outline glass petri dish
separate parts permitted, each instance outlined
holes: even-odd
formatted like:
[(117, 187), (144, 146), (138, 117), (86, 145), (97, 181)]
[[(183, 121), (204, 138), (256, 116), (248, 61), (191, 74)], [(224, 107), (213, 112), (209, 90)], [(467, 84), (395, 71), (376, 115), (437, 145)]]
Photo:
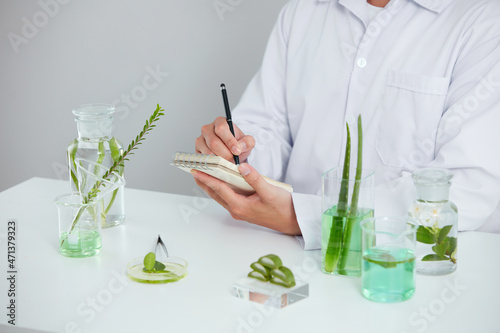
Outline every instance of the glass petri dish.
[(165, 266), (164, 270), (157, 272), (144, 272), (143, 256), (130, 261), (127, 266), (127, 276), (131, 279), (137, 282), (151, 284), (159, 284), (175, 282), (180, 280), (187, 276), (188, 270), (188, 264), (186, 260), (178, 257), (170, 257), (161, 261)]

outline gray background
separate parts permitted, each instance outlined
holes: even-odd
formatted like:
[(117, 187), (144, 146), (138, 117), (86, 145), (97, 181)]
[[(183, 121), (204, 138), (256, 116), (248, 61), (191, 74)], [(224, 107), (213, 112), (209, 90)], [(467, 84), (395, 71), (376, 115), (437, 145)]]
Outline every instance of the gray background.
[[(114, 103), (118, 109), (114, 123), (113, 134), (127, 146), (140, 131), (144, 123), (158, 103), (166, 110), (165, 115), (126, 165), (127, 187), (191, 195), (199, 193), (191, 176), (169, 165), (174, 151), (194, 151), (194, 139), (199, 135), (201, 126), (224, 114), (219, 86), (223, 81), (227, 86), (231, 107), (235, 106), (247, 84), (259, 67), (268, 37), (280, 10), (287, 0), (93, 0), (86, 1), (50, 0), (30, 1), (0, 0), (0, 191), (35, 176), (67, 180), (66, 148), (69, 142), (77, 136), (76, 125), (71, 110), (75, 105), (90, 103)], [(160, 71), (160, 76), (156, 81), (150, 77), (144, 85), (144, 80), (150, 73)]]

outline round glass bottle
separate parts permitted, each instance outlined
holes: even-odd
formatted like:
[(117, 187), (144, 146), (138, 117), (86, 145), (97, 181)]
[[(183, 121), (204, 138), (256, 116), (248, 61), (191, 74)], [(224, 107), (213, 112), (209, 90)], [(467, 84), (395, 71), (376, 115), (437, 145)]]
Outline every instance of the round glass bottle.
[[(77, 123), (78, 137), (69, 144), (67, 152), (68, 160), (70, 184), (73, 191), (79, 191), (79, 188), (76, 167), (76, 159), (81, 158), (95, 163), (102, 164), (107, 170), (117, 160), (123, 152), (123, 147), (120, 141), (113, 137), (111, 133), (112, 129), (113, 115), (115, 110), (114, 106), (105, 104), (86, 104), (75, 108), (71, 111), (75, 116), (75, 122)], [(125, 219), (124, 198), (124, 185), (105, 196), (100, 204), (102, 213), (101, 222), (103, 228), (115, 226), (123, 223)], [(119, 166), (116, 170), (123, 177), (123, 166)]]
[(417, 200), (412, 203), (409, 209), (409, 215), (417, 220), (419, 224), (416, 237), (417, 238), (416, 267), (417, 272), (426, 275), (441, 275), (450, 273), (456, 271), (457, 261), (457, 249), (458, 219), (457, 207), (453, 202), (449, 201), (449, 190), (451, 185), (452, 173), (444, 169), (428, 168), (415, 171), (412, 175), (417, 193)]

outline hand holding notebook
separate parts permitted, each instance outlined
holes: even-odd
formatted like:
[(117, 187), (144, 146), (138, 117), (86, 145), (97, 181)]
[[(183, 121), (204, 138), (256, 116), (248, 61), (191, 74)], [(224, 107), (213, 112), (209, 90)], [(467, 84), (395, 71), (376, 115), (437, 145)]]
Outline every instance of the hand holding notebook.
[[(192, 153), (179, 152), (175, 153), (171, 164), (189, 173), (193, 169), (206, 173), (225, 182), (238, 193), (248, 195), (254, 193), (255, 191), (245, 180), (243, 176), (240, 173), (237, 166), (221, 157), (213, 155), (200, 154)], [(291, 193), (293, 189), (291, 185), (280, 182), (267, 177), (263, 178), (270, 184), (281, 188)]]

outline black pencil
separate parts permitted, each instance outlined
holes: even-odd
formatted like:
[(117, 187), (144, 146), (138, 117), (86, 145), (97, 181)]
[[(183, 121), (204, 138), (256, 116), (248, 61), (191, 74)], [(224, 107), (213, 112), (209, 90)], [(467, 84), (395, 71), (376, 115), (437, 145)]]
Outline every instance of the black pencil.
[[(234, 137), (235, 135), (231, 117), (231, 111), (229, 105), (225, 84), (222, 83), (220, 86), (222, 94), (225, 110), (227, 122), (229, 126), (231, 132)], [(234, 161), (236, 165), (240, 164), (239, 160), (239, 156), (233, 154)]]

